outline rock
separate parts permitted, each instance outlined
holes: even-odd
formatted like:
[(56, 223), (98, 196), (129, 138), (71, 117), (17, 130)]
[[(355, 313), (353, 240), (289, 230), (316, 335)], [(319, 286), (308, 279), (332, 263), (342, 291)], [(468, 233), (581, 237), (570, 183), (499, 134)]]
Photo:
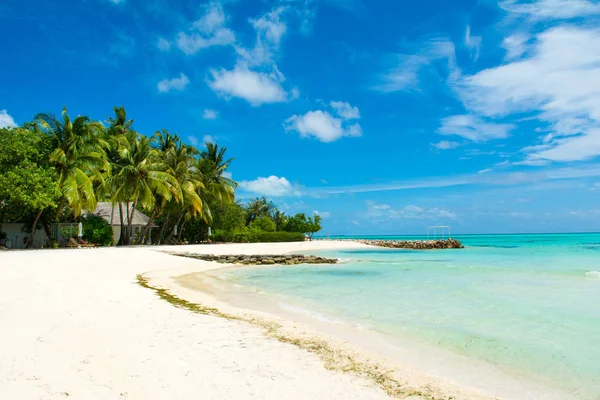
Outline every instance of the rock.
[(412, 241), (377, 240), (357, 240), (357, 242), (374, 246), (390, 248), (398, 248), (418, 250), (445, 249), (455, 249), (464, 248), (460, 241), (453, 239), (449, 239), (445, 240)]
[(276, 264), (287, 265), (294, 265), (306, 263), (309, 264), (336, 264), (338, 260), (336, 259), (330, 259), (313, 255), (305, 256), (300, 254), (290, 255), (213, 255), (205, 254), (181, 253), (170, 252), (169, 254), (201, 260), (229, 264), (256, 265), (272, 265)]

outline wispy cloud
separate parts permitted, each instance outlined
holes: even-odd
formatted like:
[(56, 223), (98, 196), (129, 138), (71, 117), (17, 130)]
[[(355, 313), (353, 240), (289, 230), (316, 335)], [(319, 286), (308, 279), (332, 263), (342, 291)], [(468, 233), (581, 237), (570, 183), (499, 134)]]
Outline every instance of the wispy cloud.
[(568, 161), (585, 160), (600, 155), (600, 29), (584, 27), (558, 26), (538, 34), (529, 56), (524, 59), (481, 71), (475, 75), (464, 77), (457, 86), (466, 107), (474, 113), (492, 118), (502, 118), (526, 114), (546, 124), (551, 134), (540, 146), (527, 148), (527, 158), (533, 162), (537, 160), (558, 161)]
[(236, 50), (242, 59), (251, 66), (257, 66), (270, 65), (274, 64), (274, 59), (279, 50), (282, 38), (287, 33), (287, 25), (282, 19), (282, 14), (286, 11), (286, 7), (278, 7), (256, 19), (251, 19), (250, 22), (256, 33), (256, 37), (254, 47), (249, 49), (241, 46), (236, 46)]
[(164, 38), (159, 38), (158, 43), (157, 41), (157, 46), (161, 51), (165, 51), (165, 52), (170, 50), (172, 45), (171, 42)]
[(470, 26), (467, 26), (465, 34), (464, 43), (466, 47), (470, 50), (471, 56), (474, 61), (476, 61), (479, 59), (481, 46), (482, 42), (482, 36), (476, 36), (472, 35)]
[(181, 91), (185, 90), (187, 86), (190, 82), (188, 78), (185, 74), (181, 73), (179, 77), (171, 79), (166, 79), (161, 81), (157, 84), (157, 88), (159, 92), (164, 93), (174, 90), (175, 91)]
[(216, 138), (214, 136), (210, 135), (204, 135), (202, 141), (204, 143), (216, 143)]
[(600, 6), (597, 2), (586, 0), (539, 0), (525, 3), (514, 0), (504, 0), (500, 2), (500, 6), (507, 11), (513, 14), (518, 14), (534, 20), (565, 20), (584, 16), (600, 15)]
[(456, 148), (460, 146), (460, 142), (448, 141), (441, 141), (436, 143), (432, 143), (432, 147), (433, 147), (439, 150), (447, 150)]
[(409, 190), (429, 188), (441, 188), (472, 185), (489, 186), (515, 186), (548, 181), (569, 180), (600, 177), (600, 164), (592, 164), (584, 167), (562, 168), (549, 168), (520, 172), (491, 173), (463, 175), (444, 177), (433, 177), (416, 180), (399, 181), (377, 184), (361, 184), (335, 187), (337, 186), (307, 188), (303, 188), (301, 193), (311, 196), (318, 196), (340, 194), (362, 193)]
[(235, 41), (235, 35), (233, 31), (225, 26), (227, 18), (221, 4), (217, 2), (211, 2), (204, 7), (204, 15), (199, 19), (192, 23), (190, 28), (186, 31), (182, 31), (177, 35), (176, 44), (179, 49), (187, 55), (192, 55), (196, 53), (200, 50), (214, 46), (223, 46), (232, 45)]
[(435, 38), (419, 44), (419, 51), (415, 53), (406, 53), (395, 55), (392, 67), (380, 77), (380, 82), (374, 86), (374, 89), (383, 92), (405, 91), (414, 90), (420, 90), (420, 84), (422, 75), (426, 73), (433, 75), (438, 75), (439, 73), (433, 66), (439, 63), (445, 64), (447, 74), (456, 74), (455, 47), (451, 41), (445, 38)]
[(400, 208), (396, 208), (386, 204), (379, 204), (373, 201), (368, 201), (366, 216), (370, 218), (382, 218), (395, 220), (400, 219), (412, 219), (443, 220), (453, 220), (457, 218), (456, 214), (447, 210), (438, 207), (432, 208), (425, 208), (414, 205), (408, 205)]
[(347, 102), (336, 101), (332, 101), (330, 104), (331, 106), (336, 112), (340, 117), (346, 120), (355, 119), (360, 119), (360, 112), (358, 108), (352, 106)]
[(217, 111), (215, 110), (209, 109), (205, 109), (203, 112), (203, 119), (208, 120), (213, 120), (217, 119), (219, 115)]
[(253, 47), (246, 47), (239, 43), (234, 45), (237, 55), (236, 65), (232, 70), (224, 68), (210, 70), (209, 86), (218, 94), (226, 98), (242, 98), (254, 106), (271, 103), (284, 102), (298, 97), (298, 89), (294, 88), (290, 90), (284, 89), (285, 76), (281, 73), (275, 61), (280, 51), (280, 45), (283, 37), (287, 31), (287, 23), (282, 19), (287, 7), (277, 7), (255, 19), (249, 19), (256, 35)]
[(512, 60), (519, 59), (526, 52), (528, 47), (527, 42), (531, 39), (529, 35), (523, 32), (517, 32), (506, 37), (503, 42), (503, 46), (506, 51), (506, 60)]
[(9, 128), (16, 127), (17, 125), (14, 119), (11, 115), (9, 115), (6, 109), (2, 109), (1, 111), (0, 109), (0, 128)]
[(442, 126), (438, 129), (438, 133), (444, 135), (456, 135), (475, 142), (483, 142), (495, 139), (508, 138), (510, 131), (516, 127), (511, 124), (499, 124), (486, 122), (479, 118), (472, 115), (456, 115), (442, 119)]

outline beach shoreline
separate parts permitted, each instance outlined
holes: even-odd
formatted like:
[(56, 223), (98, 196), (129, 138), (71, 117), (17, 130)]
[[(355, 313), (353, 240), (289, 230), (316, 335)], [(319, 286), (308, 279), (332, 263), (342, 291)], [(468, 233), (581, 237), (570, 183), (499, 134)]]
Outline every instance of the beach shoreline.
[[(4, 385), (0, 385), (0, 398), (63, 398), (66, 393), (77, 398), (187, 398), (194, 393), (215, 398), (315, 398), (382, 399), (391, 397), (418, 399), (447, 399), (524, 398), (517, 396), (502, 396), (479, 389), (488, 385), (483, 381), (477, 388), (450, 381), (443, 373), (434, 377), (412, 369), (409, 365), (391, 364), (374, 349), (364, 350), (346, 336), (339, 337), (327, 330), (321, 331), (297, 318), (286, 318), (269, 312), (237, 307), (229, 303), (222, 289), (209, 286), (190, 287), (189, 280), (225, 267), (220, 264), (169, 255), (166, 251), (211, 254), (279, 254), (369, 248), (354, 242), (315, 241), (298, 243), (207, 245), (0, 252), (0, 270), (5, 274), (0, 286), (0, 316), (11, 328), (0, 332), (0, 376), (7, 377)], [(178, 299), (177, 308), (167, 302), (169, 296)]]
[[(165, 277), (164, 271), (144, 275), (159, 287), (180, 298), (217, 309), (229, 316), (261, 325), (277, 324), (285, 341), (323, 340), (331, 347), (322, 358), (326, 364), (330, 362), (331, 352), (342, 358), (349, 357), (365, 371), (367, 376), (374, 371), (391, 371), (378, 378), (382, 387), (394, 397), (403, 398), (409, 394), (422, 396), (414, 398), (444, 398), (467, 399), (507, 398), (522, 399), (525, 392), (534, 397), (543, 393), (546, 399), (561, 399), (570, 398), (563, 392), (536, 382), (519, 380), (487, 363), (408, 340), (403, 340), (370, 330), (357, 329), (346, 325), (334, 323), (299, 312), (282, 308), (268, 296), (258, 295), (216, 277), (222, 272), (237, 269), (260, 268), (285, 268), (285, 266), (246, 266), (211, 263), (213, 268), (196, 272), (192, 269), (181, 271), (182, 275)], [(331, 245), (306, 246), (303, 252), (360, 249), (373, 248), (361, 242), (330, 241)], [(298, 248), (291, 249), (282, 247), (279, 251), (284, 253), (299, 252)], [(333, 368), (344, 370), (345, 366), (341, 365)]]

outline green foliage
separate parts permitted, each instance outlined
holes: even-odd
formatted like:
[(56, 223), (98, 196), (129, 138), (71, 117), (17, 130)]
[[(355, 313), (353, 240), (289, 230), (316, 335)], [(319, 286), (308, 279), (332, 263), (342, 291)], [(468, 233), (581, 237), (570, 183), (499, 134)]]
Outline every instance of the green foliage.
[(78, 227), (70, 225), (68, 226), (64, 226), (60, 228), (60, 230), (62, 237), (66, 240), (77, 237), (78, 231)]
[(46, 152), (46, 143), (38, 131), (19, 128), (0, 129), (0, 220), (24, 220), (28, 215), (33, 214), (50, 207), (55, 207), (60, 194), (56, 180), (57, 176), (55, 169), (43, 163)]
[(276, 230), (276, 225), (275, 223), (270, 217), (266, 216), (262, 216), (250, 223), (250, 229), (263, 231), (266, 232), (275, 232)]
[(300, 213), (288, 218), (284, 226), (284, 230), (290, 232), (296, 232), (308, 234), (310, 239), (314, 233), (319, 232), (322, 228), (321, 223), (322, 217), (316, 214), (312, 217), (308, 217), (303, 213)]
[(231, 204), (217, 203), (211, 206), (213, 213), (213, 219), (212, 226), (213, 230), (219, 230), (231, 232), (245, 228), (246, 218), (246, 213), (244, 209), (237, 204)]
[(227, 232), (222, 230), (218, 230), (213, 233), (212, 240), (216, 242), (251, 243), (287, 242), (295, 242), (304, 241), (304, 234), (295, 232), (267, 232), (247, 229), (245, 230), (240, 230), (233, 232)]
[(88, 242), (105, 246), (112, 246), (113, 242), (113, 232), (112, 228), (104, 218), (94, 214), (88, 214), (83, 220), (83, 238)]
[(256, 241), (265, 243), (272, 242), (300, 242), (305, 240), (305, 236), (301, 233), (293, 232), (258, 232), (255, 236)]

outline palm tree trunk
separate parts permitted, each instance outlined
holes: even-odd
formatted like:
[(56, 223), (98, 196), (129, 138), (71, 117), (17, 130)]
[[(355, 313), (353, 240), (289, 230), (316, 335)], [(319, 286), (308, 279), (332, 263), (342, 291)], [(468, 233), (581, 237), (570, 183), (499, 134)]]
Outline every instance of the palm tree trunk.
[(47, 237), (48, 237), (53, 247), (56, 242), (55, 238), (51, 230), (49, 225), (43, 220), (42, 222), (43, 228)]
[[(177, 226), (179, 230), (179, 227), (179, 226), (183, 217), (184, 217), (184, 211), (182, 211), (179, 217), (175, 226)], [(174, 235), (174, 228), (170, 233), (168, 237), (165, 241), (166, 242), (172, 239)]]
[(123, 203), (119, 202), (119, 206), (120, 226), (121, 226), (120, 233), (120, 237), (118, 242), (117, 245), (124, 245), (125, 237), (125, 225), (123, 215), (123, 209), (122, 204)]
[(183, 229), (185, 225), (187, 222), (187, 220), (184, 220), (180, 227), (179, 227), (177, 239), (177, 242), (181, 242), (182, 235)]
[(162, 244), (165, 232), (169, 222), (170, 216), (168, 216), (163, 223), (160, 230), (158, 239), (157, 244)]
[(33, 240), (38, 222), (42, 214), (43, 210), (44, 209), (40, 209), (37, 214), (32, 225), (31, 231), (29, 235), (28, 242), (26, 248), (28, 249), (32, 247), (33, 245)]
[(147, 224), (144, 228), (142, 232), (141, 231), (140, 236), (136, 244), (143, 244), (144, 239), (148, 234), (151, 230), (152, 225), (157, 215), (156, 209), (155, 211), (154, 209), (149, 220)]
[(128, 212), (128, 228), (127, 245), (131, 244), (132, 240), (133, 233), (132, 230), (132, 225), (134, 214), (135, 213), (138, 200), (137, 196), (132, 205), (131, 213), (129, 214)]
[(66, 197), (62, 196), (59, 202), (54, 220), (57, 221), (58, 221), (59, 218), (62, 210), (64, 206), (65, 198)]

